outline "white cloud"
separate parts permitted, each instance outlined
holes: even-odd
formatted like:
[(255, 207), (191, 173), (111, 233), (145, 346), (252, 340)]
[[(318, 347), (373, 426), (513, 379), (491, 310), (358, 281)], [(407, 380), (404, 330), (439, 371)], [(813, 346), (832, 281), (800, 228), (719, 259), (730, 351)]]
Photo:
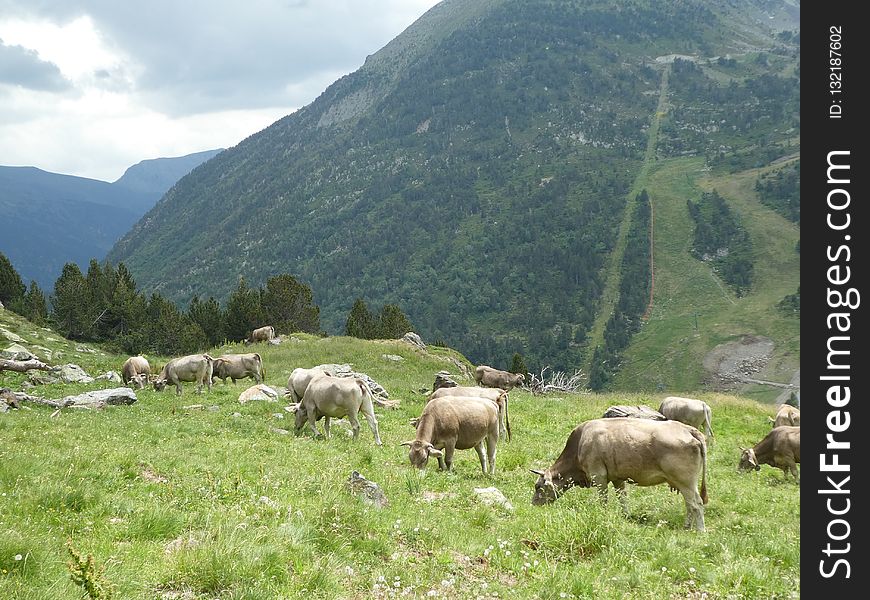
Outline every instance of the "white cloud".
[[(361, 66), (367, 55), (374, 53), (435, 4), (436, 0), (214, 0), (123, 2), (112, 0), (0, 0), (0, 101), (5, 106), (0, 118), (0, 165), (34, 165), (50, 171), (114, 180), (129, 166), (143, 159), (178, 155), (235, 144), (315, 98), (333, 81)], [(5, 83), (3, 66), (10, 64)]]

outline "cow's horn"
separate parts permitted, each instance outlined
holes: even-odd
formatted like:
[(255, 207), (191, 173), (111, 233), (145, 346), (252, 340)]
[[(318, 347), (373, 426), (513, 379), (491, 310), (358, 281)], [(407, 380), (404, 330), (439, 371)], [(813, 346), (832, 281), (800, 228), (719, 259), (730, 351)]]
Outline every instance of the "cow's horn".
[(535, 469), (530, 469), (530, 472), (537, 475), (542, 476), (544, 476), (544, 471), (539, 470)]
[(413, 442), (411, 441), (405, 441), (400, 444), (400, 446), (411, 446)]

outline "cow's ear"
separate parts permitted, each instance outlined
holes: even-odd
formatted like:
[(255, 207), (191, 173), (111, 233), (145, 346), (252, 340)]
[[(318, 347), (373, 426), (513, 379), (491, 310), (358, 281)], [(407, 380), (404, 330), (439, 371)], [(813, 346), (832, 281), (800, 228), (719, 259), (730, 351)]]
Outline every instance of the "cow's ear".
[(535, 469), (530, 469), (530, 472), (536, 475), (540, 476), (544, 476), (544, 471), (539, 470)]
[(400, 446), (411, 446), (413, 442), (411, 441), (405, 441), (400, 444)]
[(738, 446), (738, 448), (739, 448), (741, 452), (745, 452), (746, 450), (747, 449), (741, 446)]
[(429, 447), (428, 450), (428, 455), (431, 456), (438, 457), (442, 457), (444, 453), (443, 452), (443, 451), (433, 447)]

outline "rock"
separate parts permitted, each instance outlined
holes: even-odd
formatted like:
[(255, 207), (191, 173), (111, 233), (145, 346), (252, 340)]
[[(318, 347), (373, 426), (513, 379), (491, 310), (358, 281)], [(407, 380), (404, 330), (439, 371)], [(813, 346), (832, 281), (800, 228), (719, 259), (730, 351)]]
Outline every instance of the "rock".
[(662, 421), (668, 420), (665, 416), (659, 412), (645, 405), (630, 406), (628, 405), (616, 405), (608, 408), (603, 415), (603, 418), (638, 418)]
[(349, 492), (360, 498), (365, 502), (380, 508), (388, 506), (389, 502), (385, 494), (378, 485), (362, 476), (358, 471), (354, 470), (345, 484)]
[(400, 356), (396, 355), (388, 354), (384, 354), (383, 353), (382, 358), (395, 362), (403, 362), (404, 358)]
[(4, 337), (9, 341), (15, 343), (24, 343), (25, 341), (18, 335), (11, 332), (4, 328), (0, 328), (0, 334)]
[(105, 380), (114, 383), (122, 383), (121, 376), (117, 372), (113, 371), (109, 371), (105, 373), (96, 377), (95, 380)]
[(60, 378), (49, 375), (50, 374), (41, 373), (34, 371), (28, 371), (28, 381), (33, 385), (46, 385), (59, 383), (61, 382)]
[(0, 352), (0, 358), (16, 361), (24, 361), (36, 359), (38, 358), (31, 353), (28, 349), (16, 343), (13, 343), (5, 349)]
[(74, 350), (78, 353), (94, 354), (97, 352), (96, 351), (90, 348), (83, 346), (76, 346)]
[(51, 372), (59, 376), (63, 383), (90, 383), (94, 381), (94, 378), (89, 376), (82, 368), (74, 364), (66, 364), (59, 367), (55, 367)]
[(80, 406), (90, 408), (101, 408), (107, 405), (129, 405), (134, 403), (138, 400), (135, 393), (131, 388), (123, 387), (110, 389), (90, 391), (76, 396), (68, 396), (63, 398), (62, 402), (64, 406)]
[(274, 427), (270, 427), (269, 430), (274, 433), (276, 433), (282, 435), (289, 435), (290, 433), (288, 430)]
[(238, 401), (243, 404), (248, 402), (257, 400), (273, 402), (278, 402), (281, 396), (278, 391), (264, 384), (256, 384), (243, 391), (239, 396)]
[(453, 379), (451, 374), (447, 371), (440, 371), (436, 374), (434, 383), (432, 388), (432, 392), (444, 387), (457, 387), (458, 385)]
[(426, 350), (426, 344), (423, 342), (421, 337), (417, 334), (413, 332), (408, 332), (402, 336), (402, 340), (415, 346), (421, 350)]
[(477, 496), (478, 500), (489, 506), (500, 506), (509, 512), (514, 510), (514, 508), (508, 499), (495, 487), (491, 487), (487, 488), (474, 488), (474, 492)]
[(267, 341), (269, 342), (266, 342), (270, 345), (272, 345), (276, 346), (281, 344), (282, 343), (282, 339), (278, 336), (277, 336)]
[(317, 367), (324, 370), (328, 370), (336, 376), (341, 377), (355, 377), (363, 379), (368, 385), (374, 396), (384, 398), (389, 398), (389, 393), (378, 383), (365, 373), (354, 372), (350, 364), (324, 364)]

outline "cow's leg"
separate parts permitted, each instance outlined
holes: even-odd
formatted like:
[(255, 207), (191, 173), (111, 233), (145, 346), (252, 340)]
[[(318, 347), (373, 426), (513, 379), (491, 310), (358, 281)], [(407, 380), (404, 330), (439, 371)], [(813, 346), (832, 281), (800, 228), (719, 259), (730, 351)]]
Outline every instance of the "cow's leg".
[(692, 484), (683, 487), (680, 491), (684, 498), (686, 509), (686, 517), (684, 526), (688, 529), (693, 527), (698, 531), (705, 531), (704, 519), (703, 515), (704, 511), (702, 500), (696, 489), (696, 485)]
[(182, 385), (180, 381), (180, 380), (176, 382), (176, 393), (178, 396), (182, 395)]
[(446, 445), (444, 451), (444, 464), (447, 471), (450, 471), (452, 468), (453, 456), (455, 449), (455, 442), (451, 442)]
[(376, 445), (383, 445), (379, 435), (379, 430), (377, 420), (374, 413), (373, 405), (370, 399), (366, 398), (361, 406), (361, 410), (369, 426), (373, 433)]
[(352, 414), (352, 410), (347, 416), (352, 428), (353, 436), (353, 440), (357, 440), (361, 426), (357, 414)]
[(331, 420), (330, 416), (325, 416), (324, 419), (324, 424), (325, 436), (327, 440), (330, 439), (331, 434), (330, 433)]
[(486, 439), (489, 469), (490, 476), (495, 474), (495, 466), (497, 449), (497, 445), (499, 438), (499, 434), (490, 434)]
[(625, 480), (617, 480), (612, 483), (616, 491), (616, 494), (625, 516), (629, 516), (629, 512), (627, 498), (627, 491), (625, 487)]
[(607, 504), (608, 486), (608, 480), (606, 472), (593, 472), (588, 475), (593, 484), (598, 488), (600, 501), (604, 504)]
[(478, 455), (481, 467), (484, 474), (487, 474), (488, 471), (487, 466), (487, 458), (484, 452), (484, 440), (481, 440), (474, 448)]
[(321, 435), (320, 434), (316, 427), (316, 421), (315, 410), (312, 406), (312, 410), (308, 411), (308, 421), (310, 429), (313, 431), (315, 439)]

